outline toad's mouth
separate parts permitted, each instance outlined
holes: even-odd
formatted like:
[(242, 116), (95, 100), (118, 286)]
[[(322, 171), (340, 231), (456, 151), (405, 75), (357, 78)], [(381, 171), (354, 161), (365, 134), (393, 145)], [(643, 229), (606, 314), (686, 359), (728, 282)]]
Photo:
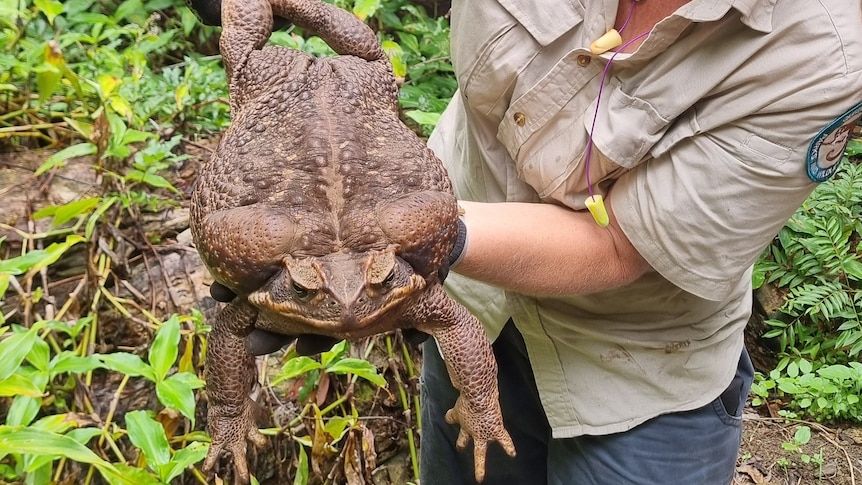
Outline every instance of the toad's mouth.
[[(367, 328), (383, 318), (388, 313), (425, 288), (427, 282), (421, 277), (415, 274), (410, 276), (406, 284), (393, 289), (380, 298), (380, 302), (374, 310), (359, 316), (356, 312), (354, 306), (349, 304), (342, 306), (342, 310), (331, 318), (322, 318), (312, 315), (309, 310), (314, 308), (314, 299), (305, 302), (290, 300), (276, 301), (268, 286), (254, 292), (248, 296), (248, 301), (253, 305), (263, 311), (285, 318), (298, 325), (330, 332), (349, 332)], [(324, 297), (320, 295), (316, 299), (320, 300)]]

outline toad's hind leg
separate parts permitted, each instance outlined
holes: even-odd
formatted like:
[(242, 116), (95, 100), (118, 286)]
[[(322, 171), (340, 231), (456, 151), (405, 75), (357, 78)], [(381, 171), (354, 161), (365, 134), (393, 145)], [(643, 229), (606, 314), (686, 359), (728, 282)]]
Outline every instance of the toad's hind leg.
[(434, 336), (443, 355), (452, 384), (460, 393), (455, 406), (446, 413), (447, 423), (460, 425), (457, 447), (464, 449), (472, 437), (474, 442), (475, 478), (479, 483), (484, 479), (486, 450), (489, 442), (497, 441), (509, 456), (515, 457), (515, 448), (511, 438), (504, 426), (500, 408), (497, 381), (497, 366), (491, 347), (480, 322), (461, 305), (448, 297), (439, 285), (429, 291), (424, 300), (414, 307), (408, 317), (418, 329)]
[(232, 456), (237, 483), (249, 484), (249, 475), (246, 456), (247, 440), (260, 447), (266, 443), (265, 438), (258, 431), (255, 420), (256, 403), (249, 398), (257, 378), (254, 357), (249, 353), (245, 338), (253, 328), (256, 312), (247, 302), (236, 301), (223, 309), (215, 319), (208, 341), (208, 348), (206, 360), (208, 405), (207, 426), (212, 442), (203, 468), (208, 474), (213, 469), (223, 451), (229, 452)]

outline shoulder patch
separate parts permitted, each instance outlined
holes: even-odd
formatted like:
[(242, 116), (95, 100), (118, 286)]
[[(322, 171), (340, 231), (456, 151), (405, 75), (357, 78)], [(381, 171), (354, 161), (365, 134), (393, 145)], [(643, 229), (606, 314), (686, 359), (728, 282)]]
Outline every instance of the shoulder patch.
[(837, 170), (855, 125), (862, 117), (862, 102), (860, 102), (821, 130), (812, 141), (806, 156), (807, 172), (809, 178), (816, 183), (824, 182), (834, 175)]

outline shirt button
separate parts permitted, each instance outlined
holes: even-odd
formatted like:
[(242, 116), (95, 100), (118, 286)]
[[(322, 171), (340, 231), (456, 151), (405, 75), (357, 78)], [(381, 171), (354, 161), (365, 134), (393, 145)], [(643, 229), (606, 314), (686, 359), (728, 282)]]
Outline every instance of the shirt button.
[(513, 120), (518, 126), (522, 127), (524, 126), (526, 121), (526, 117), (524, 113), (520, 112), (516, 112), (513, 116)]
[(590, 64), (591, 60), (591, 57), (587, 55), (579, 55), (577, 58), (577, 62), (580, 67), (584, 67)]

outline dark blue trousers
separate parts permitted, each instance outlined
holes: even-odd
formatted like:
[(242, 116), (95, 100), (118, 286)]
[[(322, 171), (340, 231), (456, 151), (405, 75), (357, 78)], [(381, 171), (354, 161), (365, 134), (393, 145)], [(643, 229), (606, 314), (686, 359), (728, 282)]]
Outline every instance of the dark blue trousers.
[[(753, 369), (747, 352), (742, 352), (736, 375), (727, 389), (713, 401), (699, 409), (658, 416), (626, 432), (600, 436), (586, 436), (564, 439), (553, 439), (540, 400), (522, 337), (510, 320), (493, 346), (499, 369), (500, 398), (504, 421), (517, 449), (517, 458), (506, 457), (497, 444), (490, 444), (484, 485), (725, 485), (731, 483), (741, 438), (741, 414), (753, 377)], [(458, 451), (455, 446), (458, 429), (444, 421), (444, 413), (454, 405), (457, 396), (433, 340), (425, 342), (422, 378), (422, 422), (420, 456), (422, 485), (474, 485), (472, 450)]]

